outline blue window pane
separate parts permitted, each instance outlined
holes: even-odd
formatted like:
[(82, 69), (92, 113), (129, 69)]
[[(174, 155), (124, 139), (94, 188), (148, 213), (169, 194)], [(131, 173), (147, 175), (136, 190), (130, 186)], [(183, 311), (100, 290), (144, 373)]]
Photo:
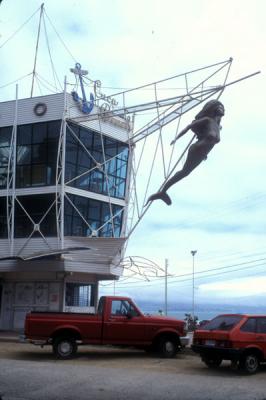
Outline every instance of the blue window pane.
[(107, 223), (102, 229), (100, 233), (100, 236), (107, 237), (111, 237), (115, 236), (113, 234), (113, 228), (111, 223)]
[(6, 238), (8, 234), (7, 229), (7, 223), (6, 206), (6, 199), (5, 197), (1, 197), (0, 200), (0, 237), (2, 238)]
[(88, 129), (82, 128), (80, 130), (80, 139), (85, 146), (86, 148), (90, 149), (92, 148), (93, 136), (92, 131), (91, 133)]
[[(23, 125), (18, 126), (17, 131), (17, 173), (18, 175), (16, 181), (18, 187), (41, 186), (48, 185), (54, 185), (56, 178), (56, 167), (58, 148), (58, 130), (62, 121), (52, 121), (46, 122)], [(51, 141), (48, 141), (48, 131), (52, 137)]]
[(31, 144), (32, 142), (32, 125), (22, 125), (17, 127), (17, 143), (18, 145)]
[(32, 143), (42, 143), (47, 142), (47, 124), (45, 123), (36, 123), (38, 124), (33, 124), (32, 135)]
[(118, 159), (117, 162), (117, 166), (116, 175), (119, 177), (126, 178), (127, 168), (127, 163), (125, 161)]
[(4, 127), (0, 128), (0, 147), (7, 146), (9, 146), (11, 141), (12, 129), (12, 127)]
[(89, 207), (89, 217), (92, 221), (94, 220), (98, 220), (98, 222), (101, 218), (101, 203), (98, 201), (90, 200)]
[(116, 158), (114, 158), (110, 159), (107, 163), (106, 161), (105, 168), (107, 173), (113, 175), (117, 174), (116, 173), (116, 167), (117, 169), (116, 162), (117, 164)]
[(65, 215), (64, 222), (64, 234), (67, 236), (71, 236), (72, 234), (72, 217), (68, 215)]
[(125, 180), (123, 179), (117, 178), (116, 181), (116, 196), (120, 198), (123, 198), (125, 195)]
[(8, 165), (8, 164), (10, 149), (9, 147), (0, 147), (0, 166)]
[(34, 165), (31, 172), (31, 186), (41, 186), (46, 185), (47, 181), (47, 167), (45, 164), (41, 164), (39, 165)]
[[(74, 195), (69, 195), (70, 200), (75, 204), (75, 209), (67, 200), (65, 203), (65, 222), (66, 226), (65, 230), (65, 234), (76, 236), (90, 236), (93, 230), (97, 232), (98, 236), (110, 237), (114, 236), (118, 237), (120, 233), (122, 221), (122, 208), (119, 206), (112, 206), (112, 214), (110, 211), (110, 207), (109, 203), (94, 200)], [(112, 223), (111, 217), (114, 217)], [(79, 213), (75, 210), (78, 209)], [(79, 215), (81, 214), (83, 218)]]
[(32, 148), (32, 163), (46, 163), (47, 161), (47, 146), (43, 144), (39, 144), (31, 146)]
[(96, 152), (98, 152), (102, 153), (102, 140), (104, 140), (104, 138), (101, 139), (101, 135), (97, 133), (94, 133), (94, 138), (93, 147)]
[(70, 162), (74, 164), (78, 163), (77, 162), (78, 147), (76, 143), (66, 143), (66, 162)]
[(78, 165), (81, 166), (87, 167), (89, 170), (91, 163), (91, 157), (80, 145), (78, 155)]
[[(65, 173), (65, 181), (67, 182), (74, 178), (76, 175), (76, 166), (73, 164), (68, 163), (66, 164)], [(71, 183), (71, 186), (75, 186), (75, 181)]]
[(31, 166), (23, 165), (25, 166), (17, 166), (16, 171), (16, 186), (20, 188), (21, 187), (27, 187), (31, 186)]
[[(83, 172), (81, 168), (79, 168), (79, 172), (78, 170), (79, 175), (84, 174), (79, 178), (76, 181), (76, 186), (81, 189), (86, 190), (88, 190), (90, 185), (90, 173), (88, 173), (86, 168), (83, 168)], [(85, 174), (84, 173), (85, 171)]]
[(7, 166), (3, 167), (0, 166), (0, 188), (2, 188), (6, 187), (7, 183), (7, 178), (8, 170)]
[(119, 158), (125, 161), (129, 160), (128, 159), (128, 156), (129, 152), (128, 147), (124, 145), (120, 145), (118, 149), (118, 153), (117, 153)]
[(78, 125), (70, 124), (66, 129), (66, 139), (67, 143), (72, 143), (77, 144), (78, 142), (76, 137), (79, 137), (79, 127)]
[(97, 151), (93, 150), (92, 153), (92, 159), (94, 162), (94, 163), (96, 162), (102, 164), (104, 161), (103, 153), (101, 151)]
[(79, 211), (82, 216), (86, 219), (87, 219), (88, 209), (88, 199), (80, 196), (75, 196), (75, 198), (74, 203), (76, 207)]
[[(91, 230), (97, 231), (100, 227), (103, 224), (100, 224), (100, 221), (89, 219), (89, 221), (88, 221), (91, 228)], [(90, 233), (91, 235), (91, 232)]]
[(30, 145), (26, 145), (22, 146), (18, 146), (17, 149), (17, 163), (18, 165), (22, 164), (27, 165), (27, 164), (31, 164), (31, 150), (32, 150)]
[(110, 205), (107, 203), (102, 203), (102, 220), (103, 222), (107, 222), (110, 218)]
[(104, 183), (103, 177), (103, 173), (97, 170), (95, 170), (90, 173), (90, 190), (101, 193), (103, 190), (103, 181)]
[(47, 131), (49, 141), (53, 141), (58, 140), (60, 134), (61, 126), (61, 121), (52, 121), (47, 123), (48, 133)]
[(110, 176), (109, 174), (108, 179), (109, 180), (105, 180), (104, 185), (104, 194), (105, 192), (108, 196), (108, 193), (111, 197), (115, 197), (116, 193), (116, 180), (114, 176)]
[(107, 138), (106, 137), (105, 144), (105, 151), (106, 157), (107, 159), (112, 157), (116, 156), (117, 152), (117, 142), (111, 139)]
[[(76, 177), (82, 174), (86, 167), (89, 173), (70, 183), (70, 185), (86, 190), (107, 195), (110, 195), (114, 197), (123, 198), (125, 193), (125, 183), (115, 178), (121, 178), (126, 179), (127, 170), (128, 146), (114, 139), (110, 138), (84, 127), (80, 127), (75, 124), (70, 124), (67, 130), (66, 163), (70, 163), (76, 165)], [(83, 145), (76, 140), (74, 140), (69, 130), (73, 130), (79, 138)], [(98, 163), (102, 165), (103, 171), (96, 169)], [(107, 173), (108, 179), (105, 178)], [(72, 171), (74, 174), (74, 167)]]

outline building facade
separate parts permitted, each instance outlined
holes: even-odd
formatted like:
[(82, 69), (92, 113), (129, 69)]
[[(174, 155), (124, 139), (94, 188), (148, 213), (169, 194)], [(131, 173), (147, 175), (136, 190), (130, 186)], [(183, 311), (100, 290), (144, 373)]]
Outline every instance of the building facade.
[(118, 279), (122, 272), (118, 262), (123, 255), (123, 246), (125, 242), (131, 153), (129, 144), (132, 127), (130, 121), (118, 116), (101, 118), (100, 108), (95, 105), (90, 114), (90, 118), (85, 118), (80, 106), (73, 96), (65, 91), (64, 93), (5, 102), (0, 103), (0, 330), (19, 330), (23, 328), (25, 315), (29, 310), (94, 312), (97, 301), (99, 281)]

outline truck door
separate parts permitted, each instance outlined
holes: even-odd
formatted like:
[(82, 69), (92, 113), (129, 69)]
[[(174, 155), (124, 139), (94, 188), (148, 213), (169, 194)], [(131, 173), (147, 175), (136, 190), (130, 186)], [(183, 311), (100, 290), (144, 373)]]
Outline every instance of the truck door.
[(111, 302), (108, 319), (104, 321), (103, 336), (103, 343), (114, 344), (136, 344), (145, 342), (146, 334), (146, 328), (143, 316), (139, 313), (137, 309), (127, 300), (115, 300), (114, 298)]

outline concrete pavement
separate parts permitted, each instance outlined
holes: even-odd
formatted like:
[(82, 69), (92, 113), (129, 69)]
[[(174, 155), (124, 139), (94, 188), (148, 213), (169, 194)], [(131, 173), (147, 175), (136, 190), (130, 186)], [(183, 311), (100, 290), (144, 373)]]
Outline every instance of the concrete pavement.
[(230, 369), (230, 364), (226, 362), (218, 369), (210, 371), (190, 349), (178, 354), (175, 359), (162, 359), (149, 355), (142, 351), (95, 346), (81, 346), (76, 359), (63, 361), (55, 359), (51, 351), (51, 346), (42, 348), (25, 343), (19, 343), (15, 341), (6, 342), (0, 341), (0, 397), (4, 400), (107, 400), (162, 400), (223, 400), (227, 398), (231, 400), (266, 400), (265, 387), (266, 367), (262, 368), (261, 372), (253, 376), (246, 376)]

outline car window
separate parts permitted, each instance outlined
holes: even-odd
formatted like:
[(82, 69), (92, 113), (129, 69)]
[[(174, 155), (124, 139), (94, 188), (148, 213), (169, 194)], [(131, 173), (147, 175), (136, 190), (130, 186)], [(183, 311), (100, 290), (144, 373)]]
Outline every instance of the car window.
[(133, 318), (134, 317), (140, 316), (140, 315), (137, 309), (130, 303), (129, 304), (129, 312)]
[(232, 329), (242, 318), (242, 316), (240, 315), (222, 315), (215, 318), (209, 322), (205, 324), (203, 328), (201, 329), (208, 330), (217, 330), (228, 331)]
[(245, 332), (254, 332), (252, 333), (256, 332), (256, 318), (250, 318), (241, 326), (240, 331)]
[(130, 314), (132, 316), (139, 316), (139, 314), (138, 312), (133, 305), (126, 300), (113, 300), (112, 302), (111, 313), (112, 315), (121, 316), (125, 316)]
[(111, 313), (112, 315), (121, 316), (126, 315), (128, 311), (126, 306), (124, 302), (125, 301), (119, 300), (113, 300), (112, 302)]
[(266, 318), (259, 318), (257, 319), (258, 323), (257, 328), (257, 333), (266, 333)]

